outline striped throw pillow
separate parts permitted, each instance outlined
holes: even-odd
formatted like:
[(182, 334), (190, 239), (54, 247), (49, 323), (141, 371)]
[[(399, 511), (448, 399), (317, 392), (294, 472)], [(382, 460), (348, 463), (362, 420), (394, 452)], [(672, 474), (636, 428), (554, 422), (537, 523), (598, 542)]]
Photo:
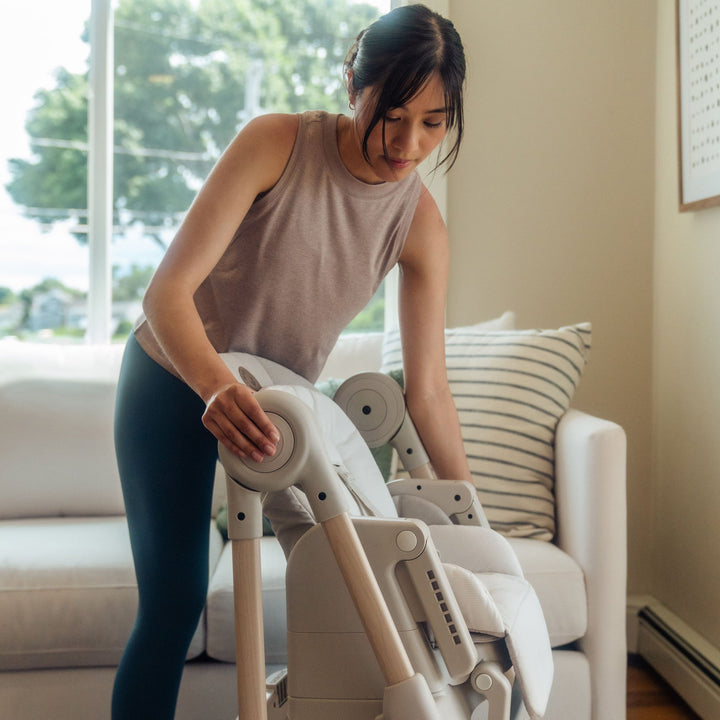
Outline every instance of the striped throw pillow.
[[(402, 369), (402, 347), (399, 327), (395, 327), (386, 331), (383, 337), (382, 348), (381, 373)], [(480, 322), (471, 326), (445, 329), (446, 343), (450, 336), (461, 333), (480, 331), (486, 332), (490, 331), (515, 330), (515, 312), (506, 310), (501, 316)]]
[(533, 330), (486, 332), (467, 331), (446, 334), (446, 360), (448, 377), (460, 420), (465, 450), (479, 497), (492, 527), (505, 535), (551, 540), (555, 533), (554, 486), (554, 442), (557, 423), (568, 407), (587, 361), (591, 345), (591, 324), (584, 323), (555, 330)]

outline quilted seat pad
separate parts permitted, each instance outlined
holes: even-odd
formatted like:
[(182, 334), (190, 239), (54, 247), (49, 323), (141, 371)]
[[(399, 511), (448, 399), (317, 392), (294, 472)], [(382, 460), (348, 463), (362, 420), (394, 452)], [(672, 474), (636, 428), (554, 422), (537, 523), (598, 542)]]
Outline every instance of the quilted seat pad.
[[(430, 532), (443, 562), (459, 566), (473, 573), (486, 574), (498, 573), (523, 576), (532, 586), (538, 598), (545, 620), (552, 647), (561, 647), (583, 637), (587, 629), (587, 595), (583, 571), (576, 561), (555, 545), (544, 541), (521, 538), (505, 538), (482, 528), (450, 526), (430, 526)], [(467, 536), (464, 541), (458, 542), (458, 537)]]

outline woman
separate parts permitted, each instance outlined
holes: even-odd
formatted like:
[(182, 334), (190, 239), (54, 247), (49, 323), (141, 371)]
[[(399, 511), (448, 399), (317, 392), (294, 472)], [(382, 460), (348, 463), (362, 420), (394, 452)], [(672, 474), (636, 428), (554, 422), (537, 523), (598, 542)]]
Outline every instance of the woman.
[(317, 112), (262, 116), (249, 123), (228, 147), (200, 191), (146, 292), (143, 317), (127, 345), (119, 386), (116, 413), (116, 445), (140, 595), (138, 618), (117, 674), (113, 700), (113, 719), (172, 718), (185, 656), (205, 602), (208, 577), (208, 522), (218, 440), (237, 455), (258, 460), (274, 455), (278, 434), (246, 386), (237, 383), (218, 353), (240, 350), (275, 360), (314, 382), (343, 327), (363, 308), (395, 262), (401, 268), (400, 309), (407, 403), (439, 477), (470, 478), (444, 365), (444, 309), (448, 262), (447, 235), (439, 211), (415, 169), (452, 132), (455, 141), (441, 162), (454, 162), (462, 135), (462, 98), (465, 64), (461, 41), (450, 22), (419, 4), (395, 9), (360, 34), (344, 64), (352, 118)]

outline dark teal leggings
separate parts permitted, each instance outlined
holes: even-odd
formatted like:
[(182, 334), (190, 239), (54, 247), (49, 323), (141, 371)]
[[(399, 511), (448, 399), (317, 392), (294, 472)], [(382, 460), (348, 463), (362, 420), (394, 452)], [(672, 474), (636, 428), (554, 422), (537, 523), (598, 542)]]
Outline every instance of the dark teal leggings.
[(139, 608), (136, 622), (117, 672), (112, 701), (112, 720), (172, 720), (186, 654), (205, 603), (208, 579), (209, 526), (217, 446), (216, 440), (200, 421), (205, 404), (188, 386), (153, 361), (132, 336), (127, 344), (120, 374), (115, 411), (115, 445), (125, 504), (139, 592)]

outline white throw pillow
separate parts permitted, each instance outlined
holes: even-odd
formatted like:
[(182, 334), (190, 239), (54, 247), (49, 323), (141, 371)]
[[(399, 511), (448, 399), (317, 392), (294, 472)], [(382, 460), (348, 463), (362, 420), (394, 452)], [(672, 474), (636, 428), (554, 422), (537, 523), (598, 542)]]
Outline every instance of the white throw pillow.
[(557, 423), (568, 407), (589, 355), (591, 343), (591, 324), (584, 323), (555, 330), (481, 331), (471, 328), (459, 329), (446, 335), (446, 363), (451, 390), (458, 410), (466, 453), (478, 494), (492, 527), (505, 535), (551, 540), (555, 532), (554, 485), (554, 442)]
[(330, 354), (322, 371), (317, 382), (322, 382), (332, 378), (347, 378), (362, 372), (375, 371), (379, 370), (384, 336), (382, 332), (368, 332), (364, 333), (346, 333), (340, 336), (335, 346)]

